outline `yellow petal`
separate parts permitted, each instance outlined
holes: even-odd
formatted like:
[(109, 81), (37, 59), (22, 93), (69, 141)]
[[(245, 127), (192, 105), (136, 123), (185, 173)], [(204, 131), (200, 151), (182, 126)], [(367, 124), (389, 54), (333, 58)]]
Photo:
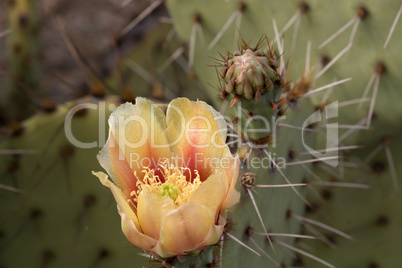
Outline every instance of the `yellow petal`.
[(141, 172), (145, 166), (153, 169), (157, 168), (160, 162), (170, 157), (170, 149), (165, 135), (166, 123), (166, 119), (162, 110), (155, 104), (144, 98), (136, 98), (136, 104), (126, 103), (118, 107), (109, 118), (109, 125), (111, 134), (114, 138), (115, 144), (109, 144), (109, 147), (118, 146), (120, 154), (120, 159), (125, 159), (134, 173), (135, 171), (140, 180), (144, 174)]
[(200, 204), (191, 202), (188, 202), (183, 204), (175, 210), (168, 212), (163, 219), (160, 237), (161, 246), (167, 251), (175, 253), (178, 255), (197, 249), (199, 245), (204, 243), (210, 231), (210, 227), (214, 225), (214, 215), (211, 215), (205, 207)]
[(109, 181), (107, 175), (102, 172), (91, 172), (98, 177), (102, 184), (110, 189), (118, 205), (119, 213), (121, 217), (121, 223), (123, 232), (129, 241), (133, 244), (146, 250), (150, 250), (157, 245), (158, 241), (142, 233), (140, 227), (137, 217), (127, 201), (127, 200), (120, 190), (113, 183)]
[(122, 228), (123, 232), (128, 240), (133, 244), (145, 250), (150, 251), (154, 249), (158, 244), (158, 241), (140, 232), (132, 220), (129, 219), (126, 215), (126, 214), (121, 211), (119, 211), (119, 213), (121, 217), (122, 224)]
[(215, 244), (218, 242), (224, 230), (224, 227), (226, 223), (226, 218), (221, 215), (218, 220), (218, 224), (215, 225), (211, 225), (211, 226), (207, 235), (203, 241), (196, 246), (197, 249), (190, 251), (189, 254), (196, 255), (198, 254), (200, 250), (207, 246)]
[(214, 174), (208, 177), (208, 179), (202, 183), (192, 195), (190, 199), (190, 202), (198, 203), (202, 205), (209, 210), (211, 215), (214, 215), (214, 222), (216, 222), (220, 213), (220, 209), (223, 201), (227, 194), (228, 190), (228, 185), (225, 174), (219, 173), (221, 174)]
[[(222, 115), (220, 114), (209, 105), (201, 101), (192, 102), (185, 98), (179, 98), (174, 100), (169, 104), (166, 117), (167, 123), (166, 135), (171, 147), (172, 152), (176, 155), (182, 156), (184, 161), (183, 165), (193, 170), (198, 170), (202, 181), (206, 180), (209, 176), (214, 173), (214, 169), (211, 165), (212, 158), (218, 161), (227, 149), (225, 142), (226, 138), (227, 128), (226, 123)], [(192, 178), (196, 177), (193, 171)]]
[(220, 214), (218, 221), (218, 223), (214, 225), (212, 225), (207, 235), (202, 243), (197, 246), (199, 248), (217, 243), (222, 234), (224, 230), (224, 227), (226, 223), (226, 218), (221, 215)]
[(140, 225), (143, 232), (145, 234), (156, 239), (159, 239), (160, 232), (162, 221), (163, 216), (169, 211), (177, 208), (177, 206), (171, 198), (167, 196), (160, 196), (156, 194), (152, 193), (148, 193), (143, 190), (138, 197), (137, 209), (137, 213)]

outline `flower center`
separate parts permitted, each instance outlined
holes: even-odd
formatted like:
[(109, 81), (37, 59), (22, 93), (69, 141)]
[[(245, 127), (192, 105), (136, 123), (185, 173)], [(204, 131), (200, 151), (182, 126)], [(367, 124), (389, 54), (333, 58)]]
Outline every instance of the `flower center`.
[(147, 168), (142, 171), (144, 174), (143, 181), (137, 180), (136, 184), (138, 189), (139, 190), (131, 192), (131, 196), (134, 196), (134, 201), (138, 202), (138, 196), (143, 189), (148, 193), (154, 193), (160, 196), (168, 196), (179, 206), (184, 203), (189, 201), (194, 191), (198, 188), (201, 183), (200, 177), (197, 170), (194, 170), (196, 177), (188, 182), (187, 177), (183, 174), (187, 171), (190, 175), (192, 171), (188, 168), (175, 166), (166, 161), (159, 165), (158, 170), (165, 180), (162, 182), (160, 177), (156, 174), (154, 170)]
[(176, 200), (179, 194), (179, 190), (178, 189), (175, 185), (168, 183), (163, 183), (160, 187), (159, 185), (158, 192), (159, 196), (169, 196), (171, 199)]

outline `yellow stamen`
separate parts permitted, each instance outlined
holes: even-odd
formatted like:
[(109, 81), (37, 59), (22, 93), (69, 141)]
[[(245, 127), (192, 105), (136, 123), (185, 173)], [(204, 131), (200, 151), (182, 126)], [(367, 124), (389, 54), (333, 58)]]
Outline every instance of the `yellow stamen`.
[(201, 183), (200, 177), (197, 170), (194, 170), (196, 177), (192, 182), (189, 182), (184, 174), (187, 170), (191, 175), (191, 169), (183, 167), (178, 167), (171, 165), (167, 162), (162, 163), (158, 169), (162, 174), (165, 180), (163, 184), (158, 175), (156, 175), (154, 170), (148, 168), (143, 170), (144, 175), (144, 179), (142, 181), (138, 180), (136, 184), (138, 190), (131, 193), (131, 196), (134, 196), (134, 201), (138, 202), (137, 201), (139, 193), (144, 190), (150, 193), (154, 193), (160, 195), (167, 195), (173, 199), (178, 206), (184, 203), (189, 201), (194, 191), (198, 188)]

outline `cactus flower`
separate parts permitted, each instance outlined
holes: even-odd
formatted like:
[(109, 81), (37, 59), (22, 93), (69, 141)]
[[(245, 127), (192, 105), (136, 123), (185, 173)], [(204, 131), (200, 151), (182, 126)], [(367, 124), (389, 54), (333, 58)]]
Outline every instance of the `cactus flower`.
[(224, 210), (238, 202), (240, 194), (235, 189), (239, 168), (239, 159), (232, 156), (226, 144), (226, 123), (221, 115), (210, 106), (202, 101), (192, 102), (185, 98), (174, 99), (169, 105), (165, 115), (162, 110), (150, 101), (143, 98), (136, 98), (136, 104), (126, 103), (117, 108), (109, 118), (110, 131), (108, 140), (97, 158), (112, 180), (103, 172), (93, 172), (105, 186), (109, 187), (117, 203), (124, 234), (131, 243), (162, 258), (188, 254), (197, 254), (201, 249), (217, 243), (224, 230), (226, 219)]

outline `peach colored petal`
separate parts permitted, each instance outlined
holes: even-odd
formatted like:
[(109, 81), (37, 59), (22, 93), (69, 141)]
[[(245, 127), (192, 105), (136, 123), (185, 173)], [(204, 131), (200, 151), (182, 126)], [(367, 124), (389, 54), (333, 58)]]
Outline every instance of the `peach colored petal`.
[(225, 218), (221, 215), (218, 220), (218, 224), (216, 225), (211, 225), (208, 234), (202, 242), (197, 245), (195, 250), (190, 251), (189, 254), (193, 255), (197, 255), (203, 248), (207, 246), (216, 244), (219, 240), (221, 236), (223, 233), (226, 222)]
[(136, 183), (137, 179), (134, 174), (125, 158), (119, 160), (119, 150), (117, 146), (108, 146), (111, 144), (115, 144), (114, 137), (110, 132), (109, 138), (103, 149), (97, 157), (100, 164), (107, 172), (110, 176), (113, 181), (122, 191), (125, 196), (130, 196), (131, 191), (136, 191), (137, 189)]
[(117, 146), (120, 152), (119, 159), (127, 161), (132, 171), (136, 173), (140, 180), (143, 176), (142, 170), (146, 167), (156, 169), (161, 161), (168, 159), (170, 156), (170, 149), (165, 135), (166, 123), (166, 119), (164, 113), (157, 105), (146, 99), (137, 97), (135, 105), (128, 103), (123, 104), (116, 109), (109, 118), (109, 124), (111, 135), (114, 139), (115, 143), (109, 142), (109, 147)]
[(211, 215), (208, 210), (200, 204), (191, 202), (188, 202), (183, 204), (175, 210), (168, 212), (163, 219), (160, 237), (161, 246), (167, 251), (175, 253), (179, 255), (195, 250), (197, 246), (203, 243), (210, 232), (210, 228), (214, 225), (214, 215)]
[(145, 234), (156, 239), (159, 239), (160, 232), (162, 221), (163, 216), (169, 211), (177, 208), (177, 206), (171, 198), (167, 196), (160, 196), (156, 194), (152, 193), (148, 193), (143, 190), (138, 197), (137, 210), (137, 214), (141, 228), (144, 234)]
[(163, 258), (167, 258), (177, 256), (177, 253), (170, 252), (165, 250), (161, 245), (160, 241), (159, 240), (155, 247), (154, 247), (150, 250), (155, 253), (159, 256)]
[(226, 177), (228, 181), (229, 187), (227, 194), (223, 202), (221, 209), (223, 211), (228, 208), (239, 202), (240, 198), (240, 193), (235, 189), (236, 183), (238, 179), (239, 173), (239, 164), (240, 164), (238, 156), (237, 155), (234, 159), (232, 156), (232, 160), (230, 164), (229, 168), (226, 169)]
[(197, 245), (197, 248), (201, 248), (210, 245), (212, 245), (218, 242), (224, 230), (224, 227), (226, 223), (226, 219), (221, 214), (218, 219), (218, 223), (216, 224), (211, 226), (209, 231), (203, 242), (201, 244)]
[(91, 172), (98, 177), (102, 184), (110, 189), (118, 205), (118, 208), (121, 219), (122, 228), (123, 232), (129, 241), (133, 244), (146, 250), (150, 250), (155, 247), (158, 241), (142, 233), (140, 227), (137, 217), (127, 201), (127, 200), (120, 190), (110, 181), (108, 180), (108, 176), (102, 172)]
[(143, 249), (149, 251), (154, 249), (158, 243), (158, 241), (140, 232), (132, 220), (127, 217), (126, 214), (121, 211), (119, 211), (121, 218), (122, 230), (128, 240), (133, 244)]
[(228, 183), (225, 174), (219, 173), (221, 174), (214, 174), (208, 177), (208, 179), (202, 183), (192, 195), (190, 199), (190, 202), (198, 203), (202, 205), (209, 210), (211, 215), (214, 215), (214, 222), (218, 221), (218, 217), (220, 212), (220, 208), (225, 197), (226, 197), (228, 190)]
[[(211, 166), (211, 157), (219, 159), (224, 153), (227, 148), (225, 144), (227, 129), (226, 123), (222, 115), (217, 112), (209, 105), (201, 101), (192, 102), (185, 98), (179, 98), (174, 100), (169, 104), (166, 117), (167, 123), (166, 135), (171, 147), (172, 152), (176, 155), (182, 156), (184, 161), (184, 165), (192, 170), (197, 169), (200, 175), (202, 181), (207, 179), (215, 170)], [(193, 170), (192, 176), (194, 178), (195, 174)]]

